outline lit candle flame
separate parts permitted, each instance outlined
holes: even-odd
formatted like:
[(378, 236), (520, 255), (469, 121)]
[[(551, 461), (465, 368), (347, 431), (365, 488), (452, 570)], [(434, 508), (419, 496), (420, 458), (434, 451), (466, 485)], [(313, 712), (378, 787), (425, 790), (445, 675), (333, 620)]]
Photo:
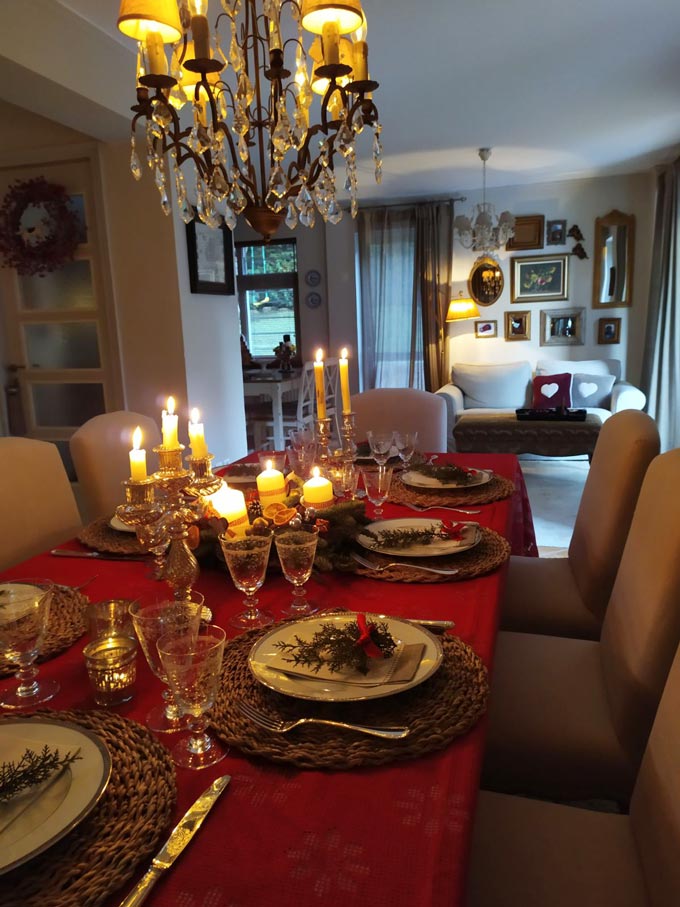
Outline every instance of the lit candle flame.
[(312, 470), (312, 475), (315, 479), (320, 477), (320, 469), (318, 466), (314, 466)]
[(142, 434), (141, 427), (137, 426), (133, 432), (132, 439), (133, 450), (139, 450), (141, 447), (142, 438)]
[(341, 358), (346, 359), (348, 356), (348, 352), (347, 348), (343, 348), (341, 351)]
[(273, 461), (269, 460), (267, 460), (266, 463), (266, 469), (268, 470), (272, 470), (273, 466)]
[(323, 360), (323, 349), (319, 348), (316, 353), (316, 362), (322, 362)]
[(198, 424), (200, 421), (200, 413), (198, 408), (192, 408), (190, 415), (190, 421), (194, 424)]
[(167, 402), (167, 415), (173, 415), (175, 411), (175, 400), (173, 396), (169, 396)]

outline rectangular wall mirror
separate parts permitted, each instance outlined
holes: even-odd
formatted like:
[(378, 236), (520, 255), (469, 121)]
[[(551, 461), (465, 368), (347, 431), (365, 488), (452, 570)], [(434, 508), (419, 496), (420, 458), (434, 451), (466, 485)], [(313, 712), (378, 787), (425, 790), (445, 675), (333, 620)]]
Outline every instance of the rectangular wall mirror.
[(632, 305), (632, 281), (633, 275), (635, 220), (634, 215), (626, 215), (616, 209), (605, 216), (596, 219), (595, 229), (593, 273), (593, 308), (608, 308)]

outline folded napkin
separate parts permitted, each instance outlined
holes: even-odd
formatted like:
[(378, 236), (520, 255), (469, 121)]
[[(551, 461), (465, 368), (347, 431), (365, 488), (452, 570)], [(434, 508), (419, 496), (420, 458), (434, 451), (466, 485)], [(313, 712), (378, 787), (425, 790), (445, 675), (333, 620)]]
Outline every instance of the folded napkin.
[(310, 668), (287, 661), (284, 655), (278, 652), (266, 662), (266, 666), (291, 676), (307, 679), (321, 680), (325, 682), (350, 684), (361, 687), (375, 687), (387, 684), (407, 683), (414, 678), (425, 650), (425, 644), (418, 643), (405, 645), (399, 644), (390, 659), (370, 659), (369, 673), (364, 675), (355, 670), (332, 672), (323, 665), (317, 673)]

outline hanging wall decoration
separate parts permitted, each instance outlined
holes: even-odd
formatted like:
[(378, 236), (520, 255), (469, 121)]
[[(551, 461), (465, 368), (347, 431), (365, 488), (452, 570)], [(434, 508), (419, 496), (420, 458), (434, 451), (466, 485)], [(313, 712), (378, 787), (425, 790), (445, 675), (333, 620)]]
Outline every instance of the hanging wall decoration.
[(0, 249), (6, 266), (15, 268), (21, 276), (44, 276), (73, 260), (82, 232), (80, 221), (65, 188), (38, 177), (24, 181), (17, 181), (10, 186), (0, 208)]

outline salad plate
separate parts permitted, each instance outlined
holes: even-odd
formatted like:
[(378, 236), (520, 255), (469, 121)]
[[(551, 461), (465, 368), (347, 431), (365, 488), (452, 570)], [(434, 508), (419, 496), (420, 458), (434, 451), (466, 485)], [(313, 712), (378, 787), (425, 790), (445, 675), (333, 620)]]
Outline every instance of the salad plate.
[[(461, 522), (453, 524), (455, 534), (450, 537), (435, 537), (428, 541), (419, 541), (416, 535), (426, 533), (436, 533), (447, 525), (444, 521), (430, 518), (411, 518), (407, 517), (376, 521), (367, 525), (357, 537), (356, 541), (365, 549), (378, 553), (402, 558), (425, 557), (434, 557), (459, 553), (468, 550), (478, 544), (481, 539), (481, 532), (478, 522)], [(414, 541), (409, 544), (398, 544), (394, 542), (399, 536), (414, 532)]]
[[(489, 470), (475, 469), (465, 469), (469, 476), (468, 480), (454, 477), (447, 479), (438, 477), (434, 474), (430, 475), (426, 472), (407, 470), (400, 477), (404, 484), (411, 487), (431, 490), (446, 489), (463, 490), (487, 484), (493, 477), (493, 472)], [(444, 471), (447, 467), (432, 467), (433, 473), (435, 469)]]

